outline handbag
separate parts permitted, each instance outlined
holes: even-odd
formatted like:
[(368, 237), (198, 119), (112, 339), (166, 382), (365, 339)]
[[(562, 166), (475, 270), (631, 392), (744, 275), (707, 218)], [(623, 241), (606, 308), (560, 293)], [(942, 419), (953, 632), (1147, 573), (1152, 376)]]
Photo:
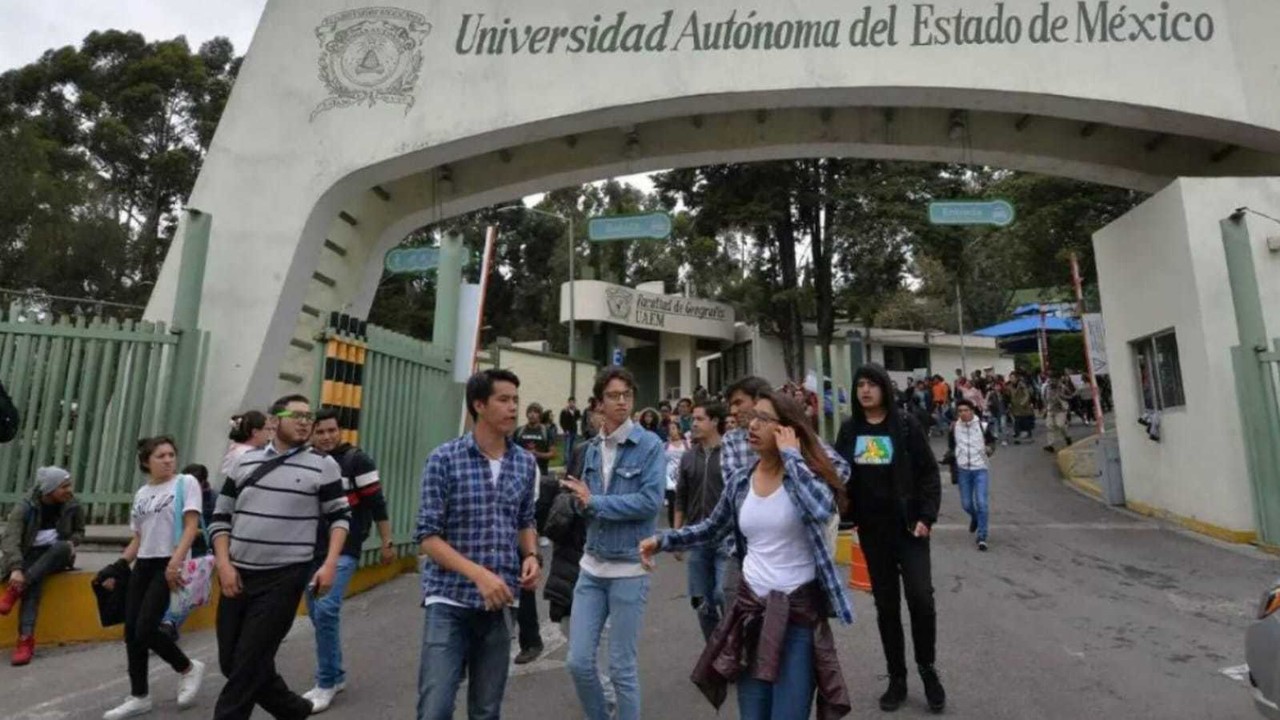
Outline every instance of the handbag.
[[(183, 586), (171, 591), (169, 612), (178, 615), (184, 615), (194, 609), (208, 603), (210, 598), (215, 564), (214, 555), (207, 553), (197, 555), (193, 550), (184, 561), (180, 570)], [(179, 476), (175, 501), (174, 545), (176, 548), (181, 539), (185, 501), (186, 476)], [(198, 520), (200, 531), (197, 539), (204, 537), (206, 532), (203, 516), (201, 513)], [(204, 544), (208, 548), (207, 537)]]

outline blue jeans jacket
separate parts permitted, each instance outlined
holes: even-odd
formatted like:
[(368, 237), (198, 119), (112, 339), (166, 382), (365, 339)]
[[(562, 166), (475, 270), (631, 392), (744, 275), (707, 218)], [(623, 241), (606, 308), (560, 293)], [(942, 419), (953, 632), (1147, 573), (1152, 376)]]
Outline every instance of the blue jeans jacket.
[(608, 490), (605, 490), (601, 471), (603, 434), (593, 439), (585, 454), (582, 480), (586, 483), (591, 493), (591, 499), (584, 513), (588, 520), (585, 552), (603, 560), (630, 562), (639, 562), (638, 544), (655, 533), (657, 513), (661, 509), (666, 486), (665, 471), (666, 465), (662, 445), (655, 435), (637, 424), (619, 447)]

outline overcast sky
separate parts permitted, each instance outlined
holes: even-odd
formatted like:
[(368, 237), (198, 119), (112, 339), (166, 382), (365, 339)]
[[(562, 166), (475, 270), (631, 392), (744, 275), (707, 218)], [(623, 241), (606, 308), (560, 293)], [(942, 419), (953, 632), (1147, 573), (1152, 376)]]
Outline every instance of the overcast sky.
[(246, 51), (266, 0), (0, 0), (0, 71), (27, 64), (37, 59), (48, 49), (80, 44), (85, 36), (95, 30), (117, 29), (139, 31), (149, 40), (166, 39), (185, 34), (193, 50), (208, 39), (218, 36), (230, 37), (239, 55)]

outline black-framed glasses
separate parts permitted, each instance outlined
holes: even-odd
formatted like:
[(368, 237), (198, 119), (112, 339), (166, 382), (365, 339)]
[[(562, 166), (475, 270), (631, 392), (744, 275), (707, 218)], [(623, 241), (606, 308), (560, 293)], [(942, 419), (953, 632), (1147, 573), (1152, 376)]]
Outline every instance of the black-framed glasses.
[(633, 399), (635, 394), (631, 391), (618, 391), (616, 392), (607, 392), (603, 394), (604, 399), (613, 402), (621, 402)]
[(283, 419), (292, 419), (300, 421), (314, 421), (315, 413), (308, 411), (295, 411), (286, 410), (275, 413), (276, 417)]

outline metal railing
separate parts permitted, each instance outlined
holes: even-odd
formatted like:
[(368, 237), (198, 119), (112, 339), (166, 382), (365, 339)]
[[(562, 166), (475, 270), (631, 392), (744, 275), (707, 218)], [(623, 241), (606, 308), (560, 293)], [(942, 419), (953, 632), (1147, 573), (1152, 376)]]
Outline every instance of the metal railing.
[[(16, 305), (0, 315), (0, 378), (22, 416), (17, 439), (0, 447), (0, 505), (8, 505), (26, 496), (33, 484), (36, 468), (54, 464), (70, 471), (80, 501), (89, 505), (91, 522), (106, 523), (125, 522), (139, 478), (134, 451), (138, 438), (165, 433), (177, 438), (181, 449), (190, 436), (193, 420), (190, 409), (198, 406), (207, 333), (192, 330), (188, 336), (155, 323), (97, 317), (24, 318)], [(184, 342), (196, 343), (194, 352), (178, 352)]]

